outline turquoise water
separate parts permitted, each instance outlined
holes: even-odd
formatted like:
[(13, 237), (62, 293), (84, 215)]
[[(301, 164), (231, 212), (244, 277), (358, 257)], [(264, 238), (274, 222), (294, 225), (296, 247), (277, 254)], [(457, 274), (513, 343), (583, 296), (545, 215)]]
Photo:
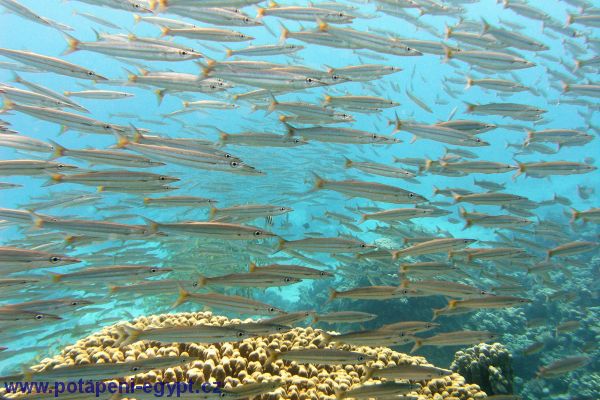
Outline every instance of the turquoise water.
[[(66, 243), (63, 238), (71, 232), (34, 227), (32, 223), (2, 224), (1, 245), (68, 255), (83, 260), (70, 266), (31, 269), (22, 275), (40, 281), (23, 290), (0, 295), (2, 305), (42, 299), (81, 298), (95, 304), (61, 314), (62, 321), (32, 327), (1, 330), (0, 373), (13, 374), (104, 326), (141, 315), (170, 312), (178, 292), (132, 298), (110, 294), (108, 286), (134, 284), (134, 277), (125, 277), (109, 283), (84, 281), (74, 285), (50, 282), (50, 273), (67, 273), (87, 267), (130, 264), (173, 268), (167, 278), (194, 281), (199, 274), (209, 277), (247, 271), (249, 264), (298, 264), (332, 272), (335, 278), (305, 281), (279, 289), (214, 287), (215, 292), (248, 296), (288, 311), (368, 311), (379, 317), (364, 324), (337, 324), (328, 326), (343, 333), (406, 320), (431, 320), (432, 310), (446, 306), (445, 294), (376, 301), (336, 299), (328, 302), (330, 288), (341, 291), (362, 286), (400, 284), (399, 263), (447, 260), (447, 251), (397, 260), (375, 260), (346, 253), (303, 252), (309, 259), (278, 250), (278, 239), (289, 241), (310, 237), (348, 237), (386, 249), (401, 249), (403, 237), (470, 238), (480, 241), (470, 247), (518, 247), (525, 251), (520, 257), (467, 264), (453, 259), (459, 273), (442, 272), (423, 278), (465, 283), (492, 292), (500, 286), (510, 286), (510, 295), (532, 300), (529, 304), (439, 318), (440, 328), (417, 336), (462, 330), (493, 330), (512, 355), (515, 392), (526, 398), (597, 398), (599, 384), (597, 337), (600, 331), (598, 316), (598, 247), (572, 256), (553, 258), (555, 265), (540, 273), (527, 273), (527, 269), (545, 261), (546, 250), (573, 241), (598, 242), (598, 221), (569, 223), (571, 208), (582, 211), (598, 207), (598, 171), (537, 178), (523, 175), (512, 178), (515, 171), (495, 174), (468, 173), (456, 178), (394, 162), (395, 158), (441, 159), (452, 148), (474, 151), (478, 160), (512, 164), (569, 160), (597, 167), (599, 151), (597, 85), (594, 97), (562, 92), (560, 75), (572, 85), (597, 83), (598, 66), (575, 69), (575, 61), (598, 57), (598, 28), (577, 24), (570, 26), (576, 37), (548, 28), (553, 19), (561, 27), (569, 14), (577, 14), (576, 1), (522, 1), (547, 13), (546, 22), (525, 17), (493, 1), (448, 1), (442, 3), (464, 9), (438, 15), (426, 10), (419, 19), (403, 19), (376, 10), (377, 2), (338, 2), (354, 8), (349, 13), (357, 16), (349, 28), (393, 38), (441, 41), (464, 50), (503, 51), (536, 63), (533, 68), (509, 70), (480, 69), (462, 61), (431, 54), (407, 58), (364, 49), (333, 48), (288, 39), (287, 43), (303, 44), (304, 49), (291, 56), (234, 57), (230, 60), (260, 60), (322, 70), (362, 64), (380, 64), (399, 67), (402, 71), (365, 82), (352, 81), (275, 95), (278, 102), (298, 101), (322, 104), (325, 95), (379, 96), (401, 104), (372, 113), (348, 111), (356, 121), (329, 125), (394, 136), (403, 143), (358, 145), (311, 140), (299, 147), (242, 146), (220, 142), (220, 133), (258, 132), (287, 134), (277, 111), (269, 113), (252, 105), (269, 103), (271, 99), (244, 101), (232, 97), (261, 87), (234, 83), (232, 88), (216, 93), (168, 92), (159, 104), (153, 88), (127, 81), (128, 73), (142, 70), (200, 74), (203, 70), (193, 61), (165, 62), (116, 58), (84, 50), (61, 56), (67, 45), (62, 32), (8, 12), (0, 15), (0, 47), (56, 57), (89, 68), (113, 81), (103, 84), (48, 72), (16, 72), (24, 79), (59, 92), (95, 89), (129, 92), (135, 96), (116, 100), (71, 98), (91, 112), (85, 116), (106, 122), (149, 130), (152, 135), (209, 140), (264, 174), (244, 175), (183, 166), (170, 162), (161, 167), (138, 169), (88, 163), (68, 156), (58, 160), (85, 170), (128, 169), (177, 177), (176, 191), (138, 194), (97, 191), (95, 187), (66, 183), (44, 186), (49, 176), (0, 176), (0, 181), (23, 186), (0, 191), (0, 207), (33, 211), (54, 217), (144, 224), (143, 217), (161, 222), (208, 221), (209, 207), (149, 207), (143, 197), (198, 196), (216, 200), (217, 209), (254, 203), (291, 207), (291, 213), (241, 222), (273, 232), (278, 237), (245, 241), (210, 238), (179, 233), (124, 240), (107, 237), (87, 243)], [(154, 24), (135, 22), (131, 12), (74, 1), (52, 2), (21, 1), (36, 13), (74, 28), (68, 33), (82, 41), (95, 41), (94, 31), (158, 38), (161, 30)], [(415, 205), (372, 201), (366, 196), (351, 198), (335, 191), (315, 189), (315, 174), (329, 181), (356, 180), (395, 186), (424, 196), (451, 214), (390, 224), (376, 221), (359, 222), (361, 214)], [(466, 229), (458, 208), (495, 215), (509, 213), (494, 205), (454, 204), (452, 198), (433, 193), (435, 187), (485, 192), (473, 180), (487, 180), (505, 185), (503, 192), (526, 197), (534, 203), (528, 225), (517, 230), (477, 226)], [(433, 124), (451, 119), (470, 119), (497, 125), (496, 129), (480, 135), (490, 146), (465, 148), (422, 138), (411, 144), (411, 133), (392, 131), (396, 112), (401, 121)], [(486, 49), (444, 37), (444, 27), (457, 25), (459, 17), (478, 26), (482, 17), (490, 24), (516, 31), (505, 23), (521, 24), (520, 34), (545, 44), (550, 49), (536, 53), (508, 46)], [(52, 140), (69, 149), (106, 149), (116, 144), (116, 137), (70, 130), (62, 133), (59, 125), (13, 110), (0, 115), (18, 133), (43, 141)], [(316, 23), (266, 16), (257, 27), (217, 26), (255, 36), (252, 42), (229, 43), (174, 37), (175, 42), (195, 49), (216, 62), (225, 60), (225, 49), (279, 43), (280, 22), (289, 30), (314, 29)], [(575, 129), (594, 137), (582, 146), (547, 145), (555, 154), (522, 153), (527, 130)], [(466, 104), (517, 103), (547, 110), (535, 123), (502, 116), (467, 114)], [(588, 365), (555, 378), (535, 379), (537, 369), (562, 357), (586, 354)], [(412, 170), (418, 174), (414, 180), (390, 178), (345, 167), (345, 158)], [(466, 77), (514, 80), (532, 89), (516, 93), (502, 93), (477, 87), (465, 88)], [(215, 100), (237, 104), (240, 108), (223, 110), (207, 109), (170, 118), (164, 115), (182, 109), (182, 101)], [(461, 346), (425, 347), (416, 351), (437, 365), (447, 367)], [(85, 203), (37, 209), (32, 203), (58, 200), (83, 193), (98, 196)], [(51, 153), (31, 153), (2, 146), (1, 160), (48, 159)], [(546, 344), (541, 352), (524, 357), (521, 350), (538, 340)], [(20, 88), (10, 69), (0, 69), (0, 82)], [(113, 30), (79, 15), (87, 12), (121, 27)], [(554, 334), (556, 326), (566, 321), (579, 321), (575, 330)], [(185, 20), (200, 26), (212, 26), (168, 12), (168, 8), (156, 16)], [(183, 304), (175, 311), (202, 310), (201, 304)], [(407, 89), (432, 110), (428, 113), (406, 94)], [(248, 5), (241, 11), (254, 18), (257, 7)], [(527, 327), (527, 321), (544, 318), (540, 327)], [(330, 212), (344, 215), (353, 222), (344, 224)], [(214, 310), (222, 315), (239, 316), (234, 312)], [(405, 9), (415, 18), (419, 10)]]

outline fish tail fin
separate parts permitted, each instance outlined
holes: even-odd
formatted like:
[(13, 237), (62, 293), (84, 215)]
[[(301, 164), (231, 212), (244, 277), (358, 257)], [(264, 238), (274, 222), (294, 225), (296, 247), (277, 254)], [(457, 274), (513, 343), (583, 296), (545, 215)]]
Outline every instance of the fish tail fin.
[(467, 108), (466, 107), (466, 111), (467, 113), (471, 113), (475, 110), (476, 106), (475, 104), (467, 103), (465, 103)]
[(280, 34), (279, 41), (284, 43), (289, 36), (290, 32), (286, 26), (282, 23), (280, 21)]
[(471, 219), (466, 219), (465, 226), (464, 224), (463, 230), (470, 228), (473, 224), (473, 220)]
[(410, 351), (410, 353), (413, 353), (421, 347), (422, 347), (423, 343), (423, 341), (418, 339), (416, 339), (414, 344)]
[(198, 287), (202, 287), (206, 285), (207, 283), (207, 278), (205, 276), (201, 275), (199, 275), (197, 282), (198, 283)]
[(575, 222), (579, 217), (580, 216), (580, 212), (574, 208), (571, 208), (571, 217), (570, 222), (571, 224)]
[(433, 163), (433, 160), (426, 158), (425, 161), (425, 171), (428, 171)]
[(461, 202), (463, 197), (462, 196), (458, 194), (453, 192), (452, 195), (455, 204), (459, 202)]
[(433, 314), (432, 321), (434, 321), (438, 318), (441, 313), (443, 309), (433, 309)]
[(54, 283), (56, 283), (60, 282), (63, 276), (63, 274), (53, 273), (51, 273), (52, 279), (51, 277), (51, 281)]
[(398, 115), (396, 111), (394, 112), (395, 116), (395, 120), (389, 124), (393, 124), (395, 125), (393, 134), (401, 130), (402, 125), (402, 121), (400, 120)]
[(272, 92), (269, 92), (269, 94), (272, 100), (271, 103), (270, 103), (265, 115), (267, 115), (274, 111), (277, 105), (279, 104)]
[(282, 121), (287, 131), (287, 133), (289, 136), (293, 136), (296, 128), (288, 123), (284, 121)]
[[(10, 100), (6, 98), (3, 101), (3, 106), (1, 110), (0, 108), (0, 113), (5, 113), (13, 109), (14, 109), (14, 105), (15, 103)], [(14, 82), (20, 82), (18, 81), (14, 80), (16, 81)]]
[(212, 205), (209, 214), (209, 220), (215, 219), (214, 218), (215, 216), (218, 211), (219, 210), (215, 207), (212, 207)]
[(48, 138), (48, 142), (54, 147), (54, 151), (49, 159), (51, 160), (64, 156), (67, 149), (59, 144)]
[(445, 22), (444, 26), (445, 24), (444, 30), (444, 34), (445, 40), (448, 40), (452, 35), (452, 31), (453, 31), (451, 27), (449, 27)]
[(172, 308), (175, 308), (187, 301), (188, 297), (189, 297), (190, 293), (182, 287), (180, 287), (179, 290), (179, 295), (177, 299), (172, 306)]
[(159, 227), (160, 224), (157, 222), (146, 217), (141, 217), (143, 218), (151, 233), (155, 233), (158, 231)]
[(64, 175), (56, 173), (57, 174), (52, 174), (50, 175), (50, 179), (43, 184), (42, 187), (46, 187), (51, 186), (57, 184), (61, 182), (64, 176)]
[(567, 17), (565, 26), (569, 26), (573, 23), (574, 17), (572, 14), (567, 14)]
[(130, 143), (129, 138), (128, 138), (125, 136), (116, 131), (113, 132), (116, 138), (117, 142), (115, 145), (116, 148), (121, 149), (125, 147)]
[(160, 38), (161, 37), (163, 37), (168, 35), (170, 31), (170, 29), (171, 28), (167, 27), (164, 26), (160, 28), (161, 32)]
[(400, 251), (397, 250), (392, 252), (392, 260), (397, 260), (399, 257)]
[(449, 300), (448, 304), (448, 308), (451, 309), (453, 309), (457, 307), (457, 300)]
[(257, 7), (257, 13), (256, 18), (260, 18), (264, 17), (265, 13), (265, 8), (263, 7)]
[(410, 285), (410, 281), (408, 279), (404, 279), (399, 286), (401, 287), (399, 288), (406, 288)]
[(318, 175), (314, 172), (312, 173), (315, 179), (315, 181), (313, 190), (317, 190), (322, 189), (326, 181)]
[(547, 250), (546, 254), (546, 258), (545, 261), (548, 262), (549, 262), (550, 259), (553, 255), (553, 251), (551, 250)]
[(319, 18), (317, 18), (317, 27), (320, 32), (325, 32), (328, 30), (329, 26), (327, 23)]
[(365, 376), (364, 374), (363, 382), (367, 381), (368, 380), (372, 377), (374, 372), (375, 372), (375, 368), (371, 366), (367, 367), (366, 366)]
[(267, 364), (270, 364), (277, 360), (278, 356), (279, 353), (272, 349), (267, 347), (265, 350), (267, 357)]
[(158, 89), (154, 91), (154, 92), (157, 98), (157, 101), (159, 106), (161, 105), (163, 100), (166, 93), (166, 89)]
[(575, 64), (573, 71), (574, 72), (578, 71), (581, 67), (581, 61), (579, 60), (575, 60), (574, 64)]
[(527, 146), (531, 143), (531, 139), (532, 141), (534, 135), (534, 131), (530, 130), (526, 130), (527, 135), (526, 139), (524, 143), (524, 146)]
[(286, 241), (285, 239), (279, 238), (278, 241), (278, 245), (276, 249), (273, 254), (275, 254), (283, 250), (284, 250)]
[(143, 330), (134, 327), (130, 325), (122, 325), (117, 327), (117, 330), (120, 336), (121, 340), (119, 344), (119, 347), (125, 346), (130, 344), (136, 342), (138, 337), (139, 337)]
[(514, 180), (518, 177), (525, 172), (526, 168), (525, 164), (517, 162), (518, 170), (512, 177), (513, 181)]
[(79, 50), (80, 41), (74, 37), (64, 32), (62, 32), (63, 35), (67, 43), (67, 47), (62, 53), (62, 55), (67, 55), (76, 51)]
[(369, 218), (368, 214), (362, 214), (360, 219), (359, 222), (360, 223), (362, 223), (368, 220)]
[(569, 92), (570, 88), (570, 85), (567, 83), (563, 81), (561, 82), (562, 86), (562, 92), (565, 93)]
[[(134, 22), (135, 26), (136, 25), (140, 22), (142, 17), (141, 16), (137, 14), (133, 14)], [(151, 3), (152, 6), (152, 3), (156, 3), (153, 1)]]
[(229, 57), (233, 56), (233, 50), (229, 48), (226, 48), (225, 53), (226, 53), (225, 57), (227, 58), (231, 58)]
[(331, 302), (332, 301), (337, 298), (339, 292), (338, 292), (334, 289), (333, 288), (329, 288), (329, 296), (326, 302), (327, 303)]
[(467, 80), (466, 84), (465, 89), (468, 89), (472, 87), (473, 85), (474, 80), (471, 77), (467, 76)]
[(332, 340), (333, 339), (333, 335), (330, 334), (324, 331), (320, 333), (323, 338), (323, 341), (325, 345), (329, 344)]
[(351, 161), (353, 160), (351, 160), (345, 156), (343, 156), (345, 160), (345, 165), (344, 163), (345, 168), (349, 168), (351, 167), (353, 162)]
[(448, 46), (444, 45), (444, 62), (448, 62), (452, 57), (453, 56), (453, 52)]
[(327, 105), (331, 103), (332, 97), (329, 95), (325, 94), (324, 97), (324, 104)]
[(346, 393), (345, 391), (338, 388), (337, 388), (335, 389), (334, 390), (335, 399), (337, 400), (341, 400), (344, 399)]
[(250, 262), (249, 265), (248, 269), (250, 273), (255, 272), (256, 270), (256, 263), (252, 262)]

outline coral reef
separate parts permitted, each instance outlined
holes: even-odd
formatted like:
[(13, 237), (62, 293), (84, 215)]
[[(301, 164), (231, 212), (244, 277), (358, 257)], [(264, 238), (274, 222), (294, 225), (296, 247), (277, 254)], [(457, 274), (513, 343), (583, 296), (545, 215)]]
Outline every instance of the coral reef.
[(511, 365), (511, 356), (508, 350), (500, 343), (488, 344), (483, 343), (464, 350), (459, 351), (455, 354), (455, 358), (450, 368), (454, 371), (464, 376), (467, 382), (479, 385), (484, 391), (490, 395), (497, 394), (513, 394), (513, 373)]
[[(310, 328), (294, 328), (282, 333), (249, 338), (240, 342), (228, 342), (215, 344), (140, 342), (118, 347), (121, 338), (117, 324), (106, 328), (67, 347), (59, 355), (41, 361), (33, 370), (51, 369), (61, 366), (104, 362), (112, 363), (164, 356), (187, 356), (194, 360), (187, 364), (161, 370), (154, 370), (134, 376), (136, 383), (191, 381), (198, 384), (206, 382), (223, 382), (226, 389), (249, 383), (279, 380), (283, 384), (272, 392), (254, 398), (265, 400), (285, 399), (296, 400), (319, 400), (335, 398), (335, 392), (358, 387), (366, 380), (367, 366), (382, 367), (407, 364), (420, 365), (430, 365), (425, 358), (409, 356), (384, 347), (360, 347), (347, 345), (325, 344), (320, 330)], [(269, 363), (267, 348), (281, 353), (293, 349), (306, 349), (310, 348), (335, 348), (360, 352), (377, 358), (365, 364), (349, 365), (328, 365), (304, 364), (279, 359)], [(465, 400), (482, 399), (488, 397), (477, 385), (465, 383), (465, 379), (456, 372), (448, 376), (420, 382), (420, 389), (409, 394), (420, 400), (431, 399)], [(180, 326), (189, 326), (197, 324), (220, 325), (243, 322), (250, 322), (213, 315), (209, 312), (156, 315), (138, 318), (130, 324), (138, 328)], [(365, 383), (369, 384), (385, 381), (384, 379), (371, 378)]]

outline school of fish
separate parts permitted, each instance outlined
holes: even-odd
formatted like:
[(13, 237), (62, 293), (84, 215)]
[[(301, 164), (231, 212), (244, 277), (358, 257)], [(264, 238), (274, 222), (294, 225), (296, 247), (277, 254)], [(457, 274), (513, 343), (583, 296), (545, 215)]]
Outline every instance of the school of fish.
[[(108, 324), (150, 313), (209, 308), (228, 316), (258, 317), (255, 323), (224, 327), (122, 328), (125, 344), (141, 341), (216, 343), (268, 335), (302, 323), (337, 331), (322, 334), (327, 343), (395, 347), (414, 353), (432, 345), (447, 353), (483, 342), (503, 342), (503, 331), (451, 323), (472, 314), (491, 316), (518, 308), (528, 323), (513, 327), (532, 341), (521, 353), (541, 386), (598, 364), (598, 348), (593, 339), (577, 350), (555, 341), (552, 358), (527, 362), (549, 348), (541, 337), (547, 330), (557, 335), (598, 329), (598, 282), (581, 278), (597, 276), (600, 256), (599, 133), (600, 4), (593, 0), (286, 0), (280, 3), (252, 0), (92, 0), (52, 1), (0, 0), (1, 20), (39, 36), (3, 31), (0, 47), (0, 321), (0, 374), (13, 379), (102, 379), (190, 362), (180, 357), (29, 372), (31, 362)], [(369, 356), (344, 350), (304, 350), (269, 354), (274, 359), (327, 365), (370, 362)], [(444, 299), (444, 307), (426, 307), (430, 319), (412, 320), (375, 306), (370, 313), (354, 304), (401, 302), (408, 316), (424, 298)], [(368, 369), (369, 376), (416, 380), (451, 372), (441, 369), (400, 367), (388, 370)], [(355, 388), (337, 398), (388, 398), (411, 390), (411, 384), (389, 384), (376, 389)], [(540, 312), (555, 302), (577, 309), (571, 320), (555, 320)], [(263, 384), (227, 398), (242, 398), (270, 392), (275, 387)], [(595, 329), (579, 321), (596, 312)], [(304, 295), (313, 284), (320, 296)], [(586, 308), (579, 304), (584, 295), (591, 299)]]

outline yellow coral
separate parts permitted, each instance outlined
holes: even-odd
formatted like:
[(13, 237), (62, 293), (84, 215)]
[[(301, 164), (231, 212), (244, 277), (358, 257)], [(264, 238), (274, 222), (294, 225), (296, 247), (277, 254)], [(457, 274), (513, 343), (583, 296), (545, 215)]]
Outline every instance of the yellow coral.
[[(225, 388), (233, 388), (239, 385), (266, 381), (281, 380), (282, 386), (273, 392), (257, 397), (263, 400), (310, 400), (335, 399), (335, 390), (345, 390), (363, 385), (362, 379), (366, 372), (366, 365), (324, 365), (302, 364), (280, 360), (268, 363), (267, 348), (279, 351), (309, 348), (335, 348), (360, 352), (377, 357), (370, 365), (382, 368), (402, 364), (431, 365), (422, 357), (405, 355), (384, 347), (372, 348), (331, 343), (326, 345), (319, 330), (311, 328), (295, 328), (283, 333), (260, 337), (252, 337), (241, 342), (208, 344), (189, 343), (163, 344), (156, 342), (138, 342), (116, 348), (121, 338), (118, 328), (114, 324), (67, 347), (57, 356), (45, 359), (32, 369), (39, 370), (68, 365), (101, 362), (119, 362), (163, 356), (188, 356), (193, 359), (190, 363), (162, 370), (155, 370), (134, 376), (136, 384), (157, 382), (192, 381), (198, 385), (207, 382), (223, 382)], [(428, 382), (420, 382), (422, 388), (417, 392), (413, 392), (407, 397), (420, 400), (433, 399), (462, 400), (481, 399), (487, 396), (477, 385), (467, 384), (462, 376), (455, 373), (446, 377), (434, 379)], [(212, 315), (208, 312), (157, 315), (142, 317), (130, 323), (137, 328), (179, 326), (188, 326), (197, 324), (220, 325), (243, 322), (252, 322)], [(370, 384), (385, 381), (373, 378), (366, 382)]]

